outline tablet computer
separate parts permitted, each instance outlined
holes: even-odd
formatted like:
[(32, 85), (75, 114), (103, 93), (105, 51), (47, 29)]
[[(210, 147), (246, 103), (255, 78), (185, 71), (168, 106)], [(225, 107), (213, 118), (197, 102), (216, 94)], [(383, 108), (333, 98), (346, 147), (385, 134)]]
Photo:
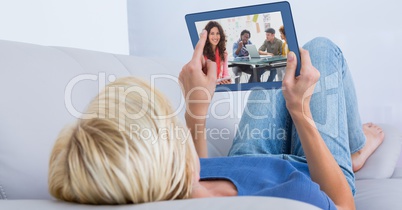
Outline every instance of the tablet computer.
[[(220, 60), (221, 65), (218, 69), (218, 79), (229, 78), (229, 84), (222, 84), (220, 82), (215, 91), (235, 91), (257, 89), (270, 89), (281, 88), (283, 76), (285, 72), (286, 62), (286, 52), (293, 51), (296, 55), (297, 61), (296, 77), (300, 72), (300, 53), (290, 6), (289, 2), (278, 2), (265, 4), (203, 12), (199, 13), (187, 14), (185, 18), (193, 47), (195, 47), (199, 39), (199, 35), (205, 28), (208, 32), (208, 38), (206, 44), (209, 49), (204, 48), (204, 57), (215, 61)], [(251, 58), (245, 46), (251, 44), (255, 45), (259, 53), (272, 56), (257, 58)], [(225, 65), (224, 58), (220, 59), (219, 52), (215, 48), (226, 51), (228, 61)]]

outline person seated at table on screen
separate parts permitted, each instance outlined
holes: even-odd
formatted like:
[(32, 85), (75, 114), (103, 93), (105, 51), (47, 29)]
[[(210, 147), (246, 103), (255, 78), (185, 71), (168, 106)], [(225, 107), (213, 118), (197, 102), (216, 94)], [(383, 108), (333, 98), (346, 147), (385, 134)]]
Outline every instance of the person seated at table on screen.
[[(259, 49), (259, 54), (262, 55), (268, 55), (273, 56), (278, 55), (282, 55), (282, 41), (275, 37), (275, 29), (271, 28), (269, 28), (265, 30), (266, 34), (266, 39)], [(272, 69), (268, 72), (270, 72), (269, 77), (267, 80), (267, 82), (271, 82), (275, 79), (277, 72), (277, 70), (276, 69)]]
[[(279, 29), (281, 39), (283, 40), (282, 49), (282, 56), (284, 56), (286, 57), (289, 51), (289, 49), (287, 43), (285, 30), (283, 24)], [(277, 68), (277, 71), (278, 81), (282, 81), (285, 71), (285, 67), (280, 67), (282, 68)]]
[[(355, 167), (364, 163), (385, 137), (381, 128), (373, 124), (361, 124), (356, 95), (351, 74), (340, 49), (328, 39), (316, 38), (300, 48), (301, 64), (300, 76), (295, 77), (297, 62), (294, 52), (288, 54), (286, 71), (281, 90), (254, 90), (250, 94), (228, 157), (208, 158), (206, 123), (216, 85), (216, 64), (209, 60), (203, 64), (203, 50), (208, 34), (203, 31), (190, 62), (183, 67), (179, 77), (186, 104), (185, 116), (187, 127), (181, 123), (165, 96), (145, 82), (133, 77), (120, 78), (107, 86), (91, 101), (85, 113), (91, 113), (60, 133), (51, 154), (48, 179), (50, 194), (61, 200), (87, 204), (104, 204), (111, 205), (206, 197), (233, 196), (274, 196), (307, 202), (322, 209), (355, 209), (353, 195), (355, 191), (354, 176)], [(321, 90), (323, 85), (334, 87), (331, 91), (314, 91), (315, 87)], [(333, 97), (336, 103), (328, 102), (328, 94)], [(341, 111), (325, 113), (321, 110), (335, 110)], [(327, 79), (332, 75), (340, 75), (332, 80)], [(276, 132), (270, 132), (269, 127), (274, 127)], [(207, 69), (206, 74), (201, 69)]]
[[(247, 51), (246, 46), (246, 45), (251, 44), (253, 43), (249, 40), (251, 37), (251, 32), (245, 29), (246, 30), (241, 31), (239, 40), (235, 41), (233, 45), (233, 56), (234, 58), (245, 57), (249, 56), (249, 52)], [(232, 67), (232, 70), (236, 77), (235, 82), (236, 84), (240, 83), (240, 78), (243, 72), (251, 75), (249, 78), (248, 82), (253, 82), (253, 73), (252, 69), (250, 65), (243, 65), (239, 64)]]
[(219, 80), (218, 84), (231, 84), (230, 76), (228, 70), (228, 57), (226, 49), (226, 37), (224, 31), (222, 27), (218, 22), (214, 21), (209, 21), (204, 29), (206, 30), (208, 34), (204, 49), (203, 50), (203, 62), (210, 60), (215, 62), (217, 66), (217, 79), (230, 78), (223, 80)]

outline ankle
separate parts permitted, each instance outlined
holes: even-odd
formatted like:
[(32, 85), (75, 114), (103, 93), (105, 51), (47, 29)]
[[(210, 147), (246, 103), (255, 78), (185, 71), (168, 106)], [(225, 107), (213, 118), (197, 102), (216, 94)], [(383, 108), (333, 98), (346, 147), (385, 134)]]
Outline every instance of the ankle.
[(357, 152), (352, 155), (352, 166), (353, 172), (357, 172), (358, 171), (363, 167), (364, 163), (360, 157), (360, 155), (356, 154), (357, 153), (361, 151), (359, 151)]

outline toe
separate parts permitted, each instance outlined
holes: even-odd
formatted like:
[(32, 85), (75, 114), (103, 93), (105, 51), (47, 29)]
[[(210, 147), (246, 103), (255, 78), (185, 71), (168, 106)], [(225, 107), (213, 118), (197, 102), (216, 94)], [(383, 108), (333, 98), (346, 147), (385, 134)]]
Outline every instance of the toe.
[(369, 127), (369, 128), (373, 126), (373, 123), (372, 122), (368, 122), (368, 123), (363, 124), (363, 126)]

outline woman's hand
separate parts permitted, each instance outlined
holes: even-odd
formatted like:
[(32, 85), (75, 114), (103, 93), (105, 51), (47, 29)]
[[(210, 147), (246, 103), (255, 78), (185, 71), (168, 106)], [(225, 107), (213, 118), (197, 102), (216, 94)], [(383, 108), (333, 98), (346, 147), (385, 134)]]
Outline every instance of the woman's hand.
[(200, 39), (195, 48), (192, 59), (183, 67), (179, 77), (180, 83), (186, 103), (186, 112), (185, 116), (187, 127), (189, 128), (198, 156), (204, 158), (208, 157), (208, 151), (206, 137), (206, 130), (205, 126), (208, 109), (213, 96), (213, 94), (216, 88), (217, 74), (217, 70), (216, 63), (209, 60), (205, 60), (203, 56), (203, 51), (207, 37), (207, 33), (204, 29), (200, 36)]
[(217, 74), (216, 63), (209, 60), (205, 61), (203, 58), (203, 51), (207, 37), (207, 32), (204, 30), (201, 34), (200, 39), (197, 44), (194, 51), (192, 59), (183, 67), (181, 72), (179, 76), (179, 79), (183, 93), (186, 103), (187, 112), (186, 114), (193, 118), (203, 119), (207, 114), (209, 105), (211, 101), (213, 95), (216, 88)]
[(304, 113), (304, 111), (309, 111), (309, 104), (316, 84), (320, 76), (319, 72), (311, 63), (309, 52), (303, 49), (300, 49), (301, 61), (301, 68), (299, 76), (295, 77), (295, 73), (297, 64), (297, 60), (294, 53), (290, 51), (287, 56), (287, 60), (286, 73), (282, 82), (282, 88), (284, 97), (286, 101), (286, 106), (290, 113)]
[(216, 83), (219, 85), (227, 84), (231, 84), (232, 82), (231, 78), (223, 80), (222, 80)]

